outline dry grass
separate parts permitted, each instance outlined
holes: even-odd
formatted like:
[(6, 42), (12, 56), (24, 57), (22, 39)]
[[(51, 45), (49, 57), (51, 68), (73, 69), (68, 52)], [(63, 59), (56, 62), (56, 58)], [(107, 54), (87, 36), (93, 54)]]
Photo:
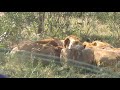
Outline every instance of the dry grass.
[[(11, 78), (116, 78), (120, 77), (119, 72), (114, 70), (111, 69), (113, 68), (108, 67), (102, 68), (104, 67), (98, 67), (90, 65), (89, 65), (82, 63), (77, 63), (77, 65), (75, 64), (69, 64), (68, 66), (64, 65), (66, 66), (61, 66), (59, 63), (59, 65), (54, 62), (51, 62), (47, 65), (43, 65), (41, 62), (42, 58), (37, 59), (39, 60), (39, 61), (38, 65), (35, 67), (32, 66), (32, 60), (28, 60), (21, 55), (20, 54), (18, 58), (17, 55), (16, 55), (12, 57), (8, 55), (7, 56), (5, 59), (6, 61), (4, 65), (0, 65), (1, 70), (0, 72), (4, 74), (5, 74)], [(115, 69), (118, 70), (118, 69), (119, 68)], [(45, 58), (44, 60), (46, 60)]]
[[(43, 64), (39, 62), (39, 65), (36, 67), (32, 67), (32, 60), (27, 60), (26, 55), (24, 54), (19, 56), (19, 59), (17, 56), (11, 57), (8, 52), (7, 56), (5, 53), (0, 53), (1, 56), (0, 61), (4, 63), (0, 64), (1, 72), (2, 73), (7, 75), (12, 78), (116, 78), (120, 77), (119, 72), (120, 74), (120, 69), (119, 64), (115, 67), (99, 67), (99, 70), (97, 71), (94, 70), (94, 68), (92, 69), (84, 67), (82, 67), (68, 66), (66, 67), (58, 65), (54, 63), (50, 63), (49, 65), (45, 66), (41, 65)], [(82, 17), (81, 19), (75, 18), (69, 18), (70, 24), (68, 31), (70, 31), (70, 33), (66, 33), (65, 30), (65, 28), (63, 28), (63, 32), (59, 30), (59, 32), (55, 34), (57, 35), (54, 37), (58, 37), (63, 38), (70, 34), (74, 34), (80, 37), (82, 40), (83, 41), (87, 40), (88, 38), (92, 41), (93, 40), (99, 40), (104, 41), (109, 43), (115, 47), (120, 47), (120, 40), (119, 35), (120, 33), (118, 32), (119, 30), (119, 26), (118, 28), (116, 23), (112, 26), (111, 22), (103, 23), (95, 17), (86, 17), (83, 19)], [(48, 37), (46, 36), (53, 34), (50, 32), (44, 32), (44, 35), (40, 35), (40, 36), (37, 35), (33, 32), (34, 33), (29, 35), (26, 33), (21, 34), (32, 40), (36, 40), (44, 38)], [(53, 31), (59, 29), (57, 28), (53, 28)], [(49, 29), (46, 26), (45, 31)], [(28, 30), (24, 30), (25, 33)], [(39, 60), (41, 60), (40, 57)], [(50, 33), (52, 34), (47, 34)], [(79, 24), (80, 23), (82, 24)]]

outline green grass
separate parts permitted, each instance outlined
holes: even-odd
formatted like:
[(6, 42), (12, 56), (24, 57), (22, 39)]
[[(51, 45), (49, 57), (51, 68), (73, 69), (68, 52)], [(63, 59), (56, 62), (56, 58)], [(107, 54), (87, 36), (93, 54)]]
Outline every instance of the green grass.
[[(67, 66), (63, 66), (56, 64), (53, 62), (52, 61), (49, 65), (45, 65), (45, 67), (40, 61), (44, 58), (39, 58), (39, 63), (37, 67), (33, 67), (33, 63), (32, 59), (28, 58), (31, 56), (24, 53), (23, 53), (19, 55), (10, 56), (10, 55), (8, 52), (6, 55), (6, 50), (4, 53), (4, 50), (0, 50), (0, 73), (6, 74), (7, 75), (11, 78), (112, 78), (110, 77), (115, 78), (120, 77), (120, 68), (118, 64), (118, 67), (99, 67), (99, 70), (88, 68), (85, 66), (77, 65), (79, 66), (73, 65)], [(49, 29), (46, 25), (45, 28), (45, 32), (42, 34), (36, 36), (35, 32), (31, 32), (30, 36), (25, 34), (26, 38), (27, 38), (34, 41), (34, 40), (38, 40), (52, 36), (62, 38), (60, 39), (64, 39), (67, 35), (73, 34), (76, 35), (81, 38), (81, 40), (82, 42), (87, 40), (89, 38), (91, 41), (96, 40), (104, 41), (109, 43), (115, 47), (120, 47), (120, 41), (119, 34), (120, 34), (118, 25), (115, 22), (114, 25), (109, 22), (104, 23), (96, 18), (90, 17), (92, 18), (88, 18), (86, 15), (85, 21), (84, 19), (81, 25), (77, 24), (78, 20), (78, 18), (73, 18), (69, 19), (70, 23), (70, 26), (65, 32), (66, 28), (65, 27), (61, 28), (55, 27), (54, 26), (52, 32), (48, 31)], [(0, 46), (1, 48), (4, 47), (2, 43)], [(23, 30), (26, 32), (27, 34), (27, 30)], [(24, 34), (25, 33), (21, 34), (24, 35)], [(56, 31), (57, 30), (59, 31)]]
[(24, 58), (23, 55), (19, 55), (19, 57), (16, 55), (11, 57), (8, 53), (7, 55), (5, 55), (4, 59), (5, 61), (3, 65), (1, 63), (0, 67), (1, 69), (0, 73), (5, 74), (11, 78), (115, 78), (120, 77), (119, 73), (111, 70), (109, 67), (107, 70), (107, 68), (92, 66), (94, 68), (87, 67), (89, 66), (85, 64), (85, 65), (81, 63), (76, 65), (77, 64), (73, 64), (63, 65), (57, 64), (54, 62), (49, 62), (49, 64), (47, 65), (42, 65), (44, 64), (40, 61), (43, 60), (47, 60), (42, 58), (37, 59), (39, 60), (39, 61), (38, 65), (35, 67), (33, 67), (32, 63), (33, 64), (32, 60), (28, 59), (29, 58)]

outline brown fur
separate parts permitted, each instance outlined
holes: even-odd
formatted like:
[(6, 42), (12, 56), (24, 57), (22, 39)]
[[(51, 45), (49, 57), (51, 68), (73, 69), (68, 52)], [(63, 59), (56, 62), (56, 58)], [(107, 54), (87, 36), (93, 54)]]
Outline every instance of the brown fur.
[(120, 59), (120, 50), (116, 50), (110, 49), (109, 50), (103, 49), (94, 49), (94, 55), (96, 63), (98, 66), (111, 66), (117, 64), (117, 63)]
[(70, 50), (66, 48), (63, 48), (61, 51), (60, 58), (62, 62), (67, 62), (69, 60), (75, 60), (85, 62), (91, 64), (94, 62), (94, 51), (91, 49), (83, 49), (85, 48), (77, 50), (74, 49)]
[[(45, 55), (44, 59), (45, 58), (46, 60), (46, 58), (50, 60), (50, 59), (53, 60), (58, 61), (59, 63), (60, 59), (60, 55), (62, 47), (60, 46), (55, 46), (57, 47), (53, 46), (46, 45), (41, 48), (32, 50), (37, 53), (38, 53), (38, 57), (40, 53), (41, 54)], [(44, 60), (41, 62), (45, 65), (46, 65), (50, 62), (45, 60)], [(35, 60), (36, 63), (37, 63), (39, 62)], [(35, 65), (36, 65), (37, 64), (35, 64)]]
[(69, 36), (67, 36), (64, 41), (64, 48), (68, 48), (71, 49), (76, 47), (76, 45), (82, 46), (82, 43), (81, 43), (79, 38), (77, 36), (71, 35)]
[[(50, 55), (54, 58), (51, 59), (54, 59), (58, 61), (60, 61), (60, 59), (59, 59), (62, 47), (63, 46), (55, 46), (49, 43), (45, 44), (46, 43), (42, 44), (36, 42), (32, 42), (34, 43), (25, 43), (22, 45), (23, 44), (19, 45), (19, 49), (18, 47), (16, 47), (10, 52), (13, 53), (18, 52), (22, 50), (32, 52), (31, 55), (33, 53), (34, 56), (35, 55), (36, 57), (36, 54), (34, 54), (35, 53), (37, 53), (38, 58), (40, 55), (38, 54), (42, 54), (45, 55), (46, 59), (48, 55)], [(35, 59), (34, 63), (37, 63), (39, 62), (36, 60)], [(46, 61), (42, 61), (44, 62), (45, 65), (46, 63)], [(34, 64), (36, 65), (38, 64)]]
[(93, 41), (92, 43), (86, 42), (83, 43), (83, 45), (87, 48), (97, 48), (104, 49), (108, 49), (115, 48), (113, 46), (105, 42), (97, 41)]
[(45, 39), (38, 41), (34, 42), (40, 44), (49, 44), (55, 46), (63, 46), (63, 44), (62, 40), (60, 40), (56, 38), (48, 38), (50, 39)]
[(98, 41), (94, 41), (93, 40), (92, 45), (97, 47), (101, 48), (105, 49), (103, 48), (109, 48), (107, 47), (111, 48), (115, 48), (113, 46), (105, 42)]
[(91, 48), (94, 52), (94, 60), (97, 66), (112, 66), (116, 64), (117, 64), (117, 63), (120, 59), (120, 48), (115, 48), (109, 44), (105, 42), (95, 41), (94, 41), (91, 43), (85, 42), (82, 44), (86, 46), (86, 48)]
[(73, 35), (69, 35), (71, 36), (66, 37), (64, 41), (64, 45), (62, 50), (61, 51), (60, 57), (61, 61), (66, 62), (69, 60), (80, 60), (81, 58), (82, 53), (81, 55), (81, 53), (84, 48), (82, 44), (83, 43), (81, 43), (79, 38)]
[(94, 58), (94, 50), (93, 50), (89, 48), (86, 48), (82, 50), (82, 58), (83, 62), (85, 62), (89, 64), (95, 64), (94, 61), (95, 63)]
[(83, 41), (83, 46), (86, 48), (93, 48), (94, 46), (90, 43), (85, 41), (84, 43)]
[[(69, 60), (77, 60), (80, 59), (76, 57), (81, 55), (79, 53), (79, 52), (76, 51), (78, 50), (71, 50), (67, 48), (63, 48), (61, 51), (60, 58), (62, 62), (67, 62)], [(80, 53), (81, 53), (81, 52), (80, 51)]]

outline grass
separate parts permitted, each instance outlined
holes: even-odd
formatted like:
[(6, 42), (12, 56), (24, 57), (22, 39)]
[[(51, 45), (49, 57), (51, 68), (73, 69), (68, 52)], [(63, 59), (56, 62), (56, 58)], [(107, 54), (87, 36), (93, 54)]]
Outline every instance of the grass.
[[(0, 73), (6, 74), (7, 75), (11, 78), (116, 78), (120, 77), (120, 68), (118, 64), (118, 67), (98, 67), (99, 69), (97, 70), (95, 69), (96, 67), (91, 69), (83, 65), (84, 66), (78, 65), (79, 66), (73, 65), (67, 66), (63, 66), (53, 63), (55, 62), (50, 62), (50, 64), (44, 66), (41, 62), (42, 59), (43, 61), (43, 58), (39, 58), (39, 62), (37, 66), (38, 67), (33, 67), (33, 62), (31, 58), (29, 58), (30, 56), (24, 53), (17, 55), (12, 56), (8, 53), (5, 52), (7, 51), (2, 50), (0, 53)], [(109, 43), (115, 47), (120, 47), (119, 30), (119, 26), (118, 28), (116, 24), (115, 23), (114, 25), (109, 22), (104, 23), (96, 18), (90, 17), (92, 18), (88, 18), (87, 15), (83, 20), (76, 18), (69, 18), (70, 24), (70, 25), (65, 32), (66, 28), (62, 27), (60, 28), (61, 30), (57, 27), (53, 27), (53, 30), (51, 30), (55, 32), (46, 32), (50, 29), (46, 26), (45, 27), (45, 31), (43, 36), (43, 34), (37, 35), (33, 32), (29, 35), (27, 36), (25, 33), (26, 38), (30, 39), (31, 40), (37, 40), (52, 36), (58, 37), (62, 39), (68, 35), (70, 34), (74, 34), (81, 38), (81, 40), (82, 42), (88, 40), (86, 39), (90, 39), (90, 41), (97, 40), (104, 41)], [(80, 20), (82, 24), (77, 24)], [(27, 33), (27, 30), (25, 30), (23, 31)], [(1, 44), (0, 47), (3, 47)], [(22, 35), (24, 36), (24, 32)], [(116, 27), (114, 27), (115, 25), (116, 25)], [(56, 31), (57, 29), (58, 31), (58, 32)], [(54, 35), (52, 34), (54, 33)], [(47, 36), (48, 35), (50, 36)]]
[[(29, 61), (27, 58), (23, 58), (23, 57), (22, 53), (18, 58), (17, 55), (11, 57), (8, 53), (4, 59), (6, 60), (5, 64), (1, 65), (0, 66), (1, 70), (0, 73), (2, 73), (6, 75), (11, 78), (116, 78), (120, 77), (119, 73), (115, 72), (114, 72), (110, 69), (105, 68), (101, 67), (91, 66), (94, 68), (89, 68), (88, 65), (80, 63), (80, 65), (78, 62), (78, 65), (74, 64), (70, 64), (66, 66), (67, 65), (60, 65), (59, 63), (59, 65), (53, 62), (49, 62), (49, 64), (47, 65), (42, 65), (44, 64), (40, 61), (44, 59), (39, 58), (39, 60), (38, 58), (39, 62), (38, 65), (35, 67), (33, 67), (32, 62), (33, 64), (32, 60), (29, 59)], [(44, 60), (46, 60), (45, 58)]]

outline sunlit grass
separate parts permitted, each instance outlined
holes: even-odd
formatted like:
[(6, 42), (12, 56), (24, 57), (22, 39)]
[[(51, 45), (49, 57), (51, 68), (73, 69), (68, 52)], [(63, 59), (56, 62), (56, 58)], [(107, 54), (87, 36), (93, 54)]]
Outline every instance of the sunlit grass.
[[(94, 70), (90, 69), (90, 70), (85, 67), (78, 67), (70, 66), (66, 67), (59, 65), (56, 64), (52, 62), (48, 65), (44, 66), (40, 61), (36, 67), (33, 67), (32, 62), (32, 58), (30, 61), (30, 56), (24, 53), (20, 55), (15, 55), (12, 57), (8, 54), (7, 56), (6, 54), (1, 52), (0, 55), (0, 73), (6, 74), (7, 75), (11, 78), (101, 78), (120, 77), (119, 75), (120, 73), (120, 67), (114, 68), (116, 67), (112, 67), (104, 68), (106, 70), (102, 70), (104, 69), (100, 67), (100, 71), (94, 72)], [(55, 37), (59, 37), (62, 39), (66, 36), (70, 34), (74, 34), (81, 38), (83, 42), (84, 41), (87, 40), (88, 37), (91, 41), (95, 40), (99, 40), (104, 41), (109, 43), (115, 47), (120, 47), (120, 40), (118, 37), (119, 33), (115, 32), (114, 29), (117, 30), (115, 29), (119, 30), (119, 27), (112, 27), (110, 23), (111, 22), (103, 23), (95, 18), (87, 18), (86, 16), (85, 20), (78, 20), (78, 18), (69, 18), (70, 24), (69, 28), (66, 29), (71, 32), (67, 33), (66, 33), (63, 31), (61, 32), (58, 27), (54, 27), (53, 30), (56, 35)], [(54, 36), (53, 33), (49, 32), (46, 31), (50, 29), (46, 26), (45, 25), (45, 30), (44, 35), (37, 35), (33, 32), (30, 34), (26, 34), (27, 30), (24, 30), (23, 36), (25, 33), (25, 38), (29, 38), (31, 40), (37, 40), (42, 39), (48, 37), (47, 35)], [(63, 30), (66, 30), (64, 27)], [(0, 47), (3, 47), (1, 44)], [(55, 31), (58, 30), (58, 32)], [(41, 61), (41, 59), (38, 60)], [(82, 24), (77, 24), (80, 23)], [(32, 26), (31, 28), (33, 29)], [(114, 70), (115, 69), (117, 70)]]
[[(6, 59), (7, 59), (7, 61), (5, 65), (0, 65), (1, 70), (0, 74), (1, 73), (5, 74), (11, 78), (109, 78), (114, 77), (112, 78), (119, 77), (118, 73), (117, 73), (109, 69), (104, 68), (100, 68), (97, 70), (94, 68), (91, 69), (84, 65), (85, 66), (80, 66), (73, 64), (67, 66), (61, 65), (59, 65), (53, 62), (49, 62), (49, 64), (47, 65), (42, 65), (44, 64), (40, 62), (41, 60), (40, 58), (39, 61), (38, 65), (35, 67), (32, 66), (32, 62), (27, 60), (28, 61), (21, 60), (23, 57), (22, 56), (18, 58), (16, 57), (12, 57), (12, 58), (8, 56)], [(95, 65), (94, 67), (96, 67)]]

